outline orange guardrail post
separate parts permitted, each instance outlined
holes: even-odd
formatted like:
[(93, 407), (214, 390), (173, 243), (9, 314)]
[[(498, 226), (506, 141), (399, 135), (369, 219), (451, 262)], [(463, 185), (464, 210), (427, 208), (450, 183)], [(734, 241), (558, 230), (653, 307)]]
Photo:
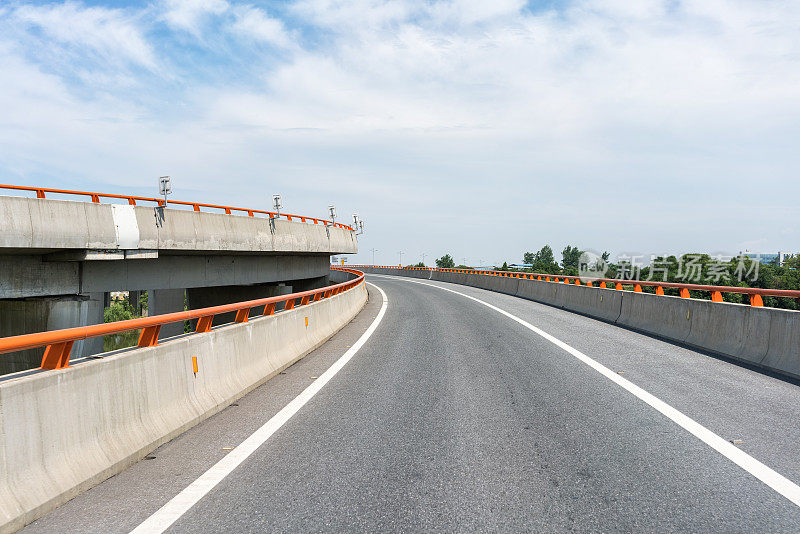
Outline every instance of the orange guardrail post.
[(239, 310), (236, 312), (235, 321), (233, 322), (239, 323), (243, 323), (248, 322), (250, 309), (248, 308), (244, 308)]
[(160, 331), (161, 325), (157, 325), (155, 326), (147, 327), (143, 329), (140, 335), (137, 347), (152, 347), (157, 345), (158, 341), (158, 335)]
[(691, 298), (691, 296), (689, 290), (685, 288), (680, 288), (680, 297), (683, 298)]
[(723, 302), (723, 297), (721, 292), (719, 291), (712, 291), (711, 293), (712, 301), (715, 302)]
[(51, 345), (48, 345), (44, 353), (41, 365), (41, 369), (47, 369), (52, 370), (57, 369), (61, 369), (69, 367), (69, 358), (72, 346), (73, 346), (73, 341), (70, 341)]
[(763, 301), (761, 295), (757, 294), (751, 294), (750, 296), (749, 294), (750, 300), (750, 305), (754, 307), (763, 307)]
[(196, 329), (195, 332), (200, 333), (209, 332), (212, 326), (214, 315), (206, 316), (198, 318)]
[(664, 291), (663, 287), (659, 285), (660, 286), (656, 286), (656, 294), (662, 296), (665, 294)]
[(639, 284), (635, 284), (634, 287), (634, 291), (638, 293), (642, 293), (642, 286)]
[(615, 282), (615, 290), (623, 290), (623, 287), (621, 283), (617, 282), (616, 284)]

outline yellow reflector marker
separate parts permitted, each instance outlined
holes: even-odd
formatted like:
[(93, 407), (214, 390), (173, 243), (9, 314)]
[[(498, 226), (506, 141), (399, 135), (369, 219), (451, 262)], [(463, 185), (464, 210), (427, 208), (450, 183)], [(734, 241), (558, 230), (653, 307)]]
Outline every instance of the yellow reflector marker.
[(193, 372), (195, 376), (196, 375), (198, 371), (198, 368), (197, 357), (192, 357)]

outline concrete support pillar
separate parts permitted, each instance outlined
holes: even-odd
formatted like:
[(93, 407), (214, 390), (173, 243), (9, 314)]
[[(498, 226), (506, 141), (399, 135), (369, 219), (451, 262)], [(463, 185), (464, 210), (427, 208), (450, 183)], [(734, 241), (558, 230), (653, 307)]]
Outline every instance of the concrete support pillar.
[[(87, 295), (77, 295), (9, 300), (0, 300), (0, 337), (47, 331), (103, 323), (104, 301), (104, 293), (92, 293)], [(45, 348), (41, 348), (0, 355), (0, 374), (4, 374), (39, 367)], [(75, 341), (71, 353), (71, 359), (103, 352), (103, 337)]]
[[(292, 287), (282, 283), (280, 284), (262, 284), (239, 286), (223, 286), (186, 289), (189, 309), (197, 309), (281, 295), (292, 293)], [(215, 316), (213, 326), (233, 322), (236, 314), (232, 312)], [(262, 313), (263, 309), (257, 308), (251, 311), (252, 316)], [(193, 321), (193, 325), (197, 323)]]
[[(183, 289), (165, 289), (161, 290), (148, 290), (148, 316), (184, 311), (185, 307), (186, 291)], [(159, 339), (180, 335), (184, 333), (184, 326), (183, 321), (162, 326), (159, 335)]]

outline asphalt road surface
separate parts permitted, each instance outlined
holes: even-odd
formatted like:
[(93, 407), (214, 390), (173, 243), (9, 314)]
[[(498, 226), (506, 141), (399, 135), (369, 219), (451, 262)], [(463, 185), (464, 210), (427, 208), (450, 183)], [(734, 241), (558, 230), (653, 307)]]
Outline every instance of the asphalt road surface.
[[(785, 477), (782, 487), (791, 492), (800, 481), (800, 386), (714, 357), (572, 313), (513, 297), (458, 285), (368, 275), (388, 296), (385, 313), (368, 339), (336, 375), (246, 459), (172, 522), (168, 532), (365, 531), (800, 532), (800, 506), (757, 477), (758, 465)], [(370, 302), (362, 313), (325, 345), (222, 412), (154, 451), (153, 455), (26, 527), (23, 532), (128, 532), (141, 525), (275, 415), (349, 350), (373, 323), (384, 303), (380, 291), (370, 286)], [(569, 351), (578, 352), (666, 404), (662, 412)], [(733, 451), (713, 447), (664, 414), (665, 409), (680, 412)], [(561, 346), (507, 315), (525, 321), (565, 345)], [(731, 459), (742, 450), (746, 467)], [(499, 308), (493, 309), (467, 295)]]

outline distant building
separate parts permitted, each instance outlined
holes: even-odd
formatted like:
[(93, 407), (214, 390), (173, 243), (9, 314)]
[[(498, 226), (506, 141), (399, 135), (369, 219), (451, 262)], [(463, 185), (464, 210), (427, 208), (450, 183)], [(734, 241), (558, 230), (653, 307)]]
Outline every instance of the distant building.
[(782, 267), (787, 257), (793, 254), (784, 252), (772, 253), (755, 253), (748, 250), (739, 253), (752, 259), (758, 259), (763, 264), (776, 264)]

